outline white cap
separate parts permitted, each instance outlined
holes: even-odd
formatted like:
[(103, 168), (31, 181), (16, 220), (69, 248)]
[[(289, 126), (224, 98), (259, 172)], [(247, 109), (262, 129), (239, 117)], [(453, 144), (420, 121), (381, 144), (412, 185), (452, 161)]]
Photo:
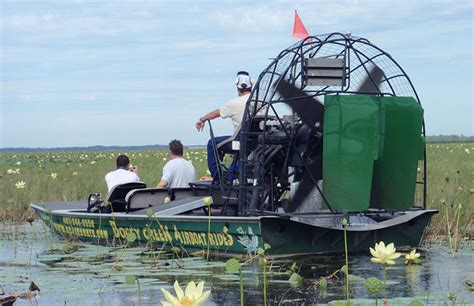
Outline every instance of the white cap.
[(252, 86), (252, 81), (250, 77), (248, 72), (244, 71), (239, 71), (237, 74), (237, 79), (236, 77), (235, 83), (238, 89), (250, 89)]

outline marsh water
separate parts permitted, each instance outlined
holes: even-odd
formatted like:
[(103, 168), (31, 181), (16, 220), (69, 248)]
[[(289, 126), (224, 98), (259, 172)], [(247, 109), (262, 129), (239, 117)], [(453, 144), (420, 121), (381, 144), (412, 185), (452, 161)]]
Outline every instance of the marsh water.
[[(240, 305), (239, 275), (226, 273), (225, 265), (227, 258), (213, 258), (208, 261), (201, 255), (189, 254), (182, 250), (167, 251), (158, 249), (153, 251), (143, 247), (123, 249), (61, 240), (39, 221), (31, 223), (0, 225), (0, 293), (13, 294), (27, 291), (31, 280), (42, 290), (33, 301), (19, 299), (14, 305), (28, 305), (34, 303), (40, 305), (138, 305), (140, 296), (142, 305), (158, 305), (164, 298), (160, 288), (165, 288), (174, 294), (173, 283), (176, 279), (183, 286), (190, 281), (205, 281), (205, 290), (211, 290), (211, 294), (205, 305)], [(466, 304), (474, 304), (474, 293), (469, 286), (470, 281), (474, 281), (473, 241), (464, 241), (461, 250), (453, 256), (447, 247), (431, 245), (420, 249), (422, 264), (406, 266), (402, 258), (387, 270), (387, 296), (390, 305), (408, 305), (416, 300), (425, 305)], [(279, 259), (269, 259), (265, 268), (267, 305), (294, 305), (334, 303), (345, 298), (343, 276), (340, 272), (328, 279), (326, 288), (319, 286), (321, 277), (327, 277), (342, 267), (345, 262), (344, 255), (317, 255)], [(349, 254), (349, 268), (352, 303), (363, 305), (375, 305), (375, 299), (368, 293), (364, 283), (368, 277), (383, 279), (383, 273), (380, 266), (370, 262), (370, 254)], [(256, 258), (243, 265), (244, 305), (264, 305), (263, 262)], [(304, 278), (301, 282), (288, 281), (294, 271)], [(138, 283), (126, 283), (127, 274), (138, 278)]]

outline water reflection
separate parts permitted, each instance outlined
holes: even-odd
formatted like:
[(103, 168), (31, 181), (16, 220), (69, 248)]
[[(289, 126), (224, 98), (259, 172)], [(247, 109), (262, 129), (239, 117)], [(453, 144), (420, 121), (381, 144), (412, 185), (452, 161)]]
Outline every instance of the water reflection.
[[(155, 305), (164, 299), (159, 288), (163, 287), (174, 293), (173, 282), (177, 279), (182, 285), (192, 280), (204, 280), (206, 289), (212, 290), (208, 305), (236, 305), (240, 304), (239, 275), (225, 273), (225, 258), (213, 259), (209, 262), (200, 257), (192, 257), (181, 252), (176, 253), (160, 250), (148, 251), (144, 248), (122, 249), (80, 243), (70, 244), (60, 240), (38, 221), (32, 228), (29, 224), (0, 226), (0, 289), (7, 293), (26, 291), (31, 279), (42, 289), (39, 305), (138, 305), (137, 285), (130, 285), (125, 282), (126, 275), (139, 276), (143, 304)], [(474, 297), (463, 285), (466, 280), (473, 279), (473, 258), (472, 245), (467, 245), (456, 257), (452, 257), (447, 249), (437, 247), (421, 251), (422, 264), (406, 266), (400, 258), (398, 264), (388, 268), (387, 296), (391, 298), (404, 297), (417, 298), (420, 302), (429, 303), (446, 301), (450, 293), (456, 295), (458, 303), (473, 301)], [(328, 279), (327, 289), (319, 288), (319, 280), (332, 274), (344, 265), (343, 254), (328, 256), (319, 255), (270, 260), (267, 269), (268, 304), (302, 304), (325, 303), (344, 298), (343, 278), (341, 272)], [(384, 278), (380, 265), (371, 263), (368, 254), (352, 254), (349, 261), (352, 296), (359, 299), (369, 298), (363, 281), (370, 277)], [(262, 263), (256, 260), (243, 266), (244, 288), (244, 304), (249, 305), (263, 305)], [(295, 288), (288, 282), (293, 264), (296, 263), (296, 271), (305, 278), (302, 286)], [(28, 305), (28, 301), (20, 300), (14, 305)]]

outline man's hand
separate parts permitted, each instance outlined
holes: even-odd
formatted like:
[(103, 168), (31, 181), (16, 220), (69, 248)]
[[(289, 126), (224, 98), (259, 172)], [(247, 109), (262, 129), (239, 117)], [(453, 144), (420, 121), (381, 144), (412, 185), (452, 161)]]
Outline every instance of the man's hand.
[(196, 122), (195, 126), (198, 131), (202, 131), (203, 130), (205, 126), (205, 122), (201, 121), (201, 119), (200, 119)]
[(161, 181), (157, 184), (156, 188), (166, 188), (168, 186), (168, 182), (165, 180), (159, 180)]
[(220, 109), (215, 109), (202, 117), (196, 122), (195, 126), (198, 131), (202, 131), (203, 130), (205, 126), (205, 122), (208, 120), (212, 120), (216, 118), (220, 117)]
[(137, 174), (138, 174), (138, 167), (135, 165), (131, 165), (130, 163), (128, 170)]

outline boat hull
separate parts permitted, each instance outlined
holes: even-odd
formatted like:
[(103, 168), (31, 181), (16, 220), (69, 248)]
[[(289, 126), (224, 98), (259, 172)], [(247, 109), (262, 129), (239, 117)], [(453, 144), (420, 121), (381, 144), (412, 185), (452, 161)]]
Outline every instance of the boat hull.
[[(56, 203), (32, 204), (32, 207), (41, 220), (55, 232), (67, 239), (77, 239), (88, 242), (118, 246), (126, 246), (139, 245), (151, 247), (174, 247), (183, 248), (187, 251), (207, 250), (209, 244), (210, 252), (232, 256), (236, 254), (254, 254), (267, 243), (272, 247), (265, 252), (270, 256), (286, 256), (290, 255), (343, 252), (344, 248), (343, 230), (339, 222), (332, 224), (316, 225), (277, 216), (245, 217), (235, 217), (215, 216), (211, 217), (191, 215), (153, 216), (120, 213), (106, 214), (88, 213), (74, 207), (84, 207), (84, 202), (71, 202), (69, 203)], [(432, 216), (437, 211), (423, 210), (405, 214), (397, 221), (395, 217), (386, 224), (382, 222), (366, 226), (347, 227), (348, 248), (349, 252), (365, 251), (377, 241), (394, 242), (397, 247), (417, 247)], [(338, 220), (347, 215), (330, 215), (312, 216), (312, 218), (331, 218)]]
[[(263, 235), (263, 240), (271, 245), (275, 255), (286, 254), (309, 254), (340, 253), (344, 253), (344, 231), (341, 226), (337, 228), (331, 227), (316, 226), (284, 219), (273, 220), (263, 219), (261, 224)], [(422, 241), (423, 235), (425, 230), (428, 226), (431, 218), (437, 211), (431, 210), (425, 210), (421, 211), (415, 211), (400, 222), (389, 222), (392, 224), (378, 224), (378, 226), (369, 226), (352, 228), (348, 227), (347, 234), (347, 246), (349, 252), (367, 252), (370, 247), (374, 247), (375, 243), (381, 241), (388, 243), (393, 243), (399, 248), (410, 248), (419, 246)]]

